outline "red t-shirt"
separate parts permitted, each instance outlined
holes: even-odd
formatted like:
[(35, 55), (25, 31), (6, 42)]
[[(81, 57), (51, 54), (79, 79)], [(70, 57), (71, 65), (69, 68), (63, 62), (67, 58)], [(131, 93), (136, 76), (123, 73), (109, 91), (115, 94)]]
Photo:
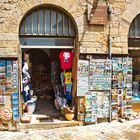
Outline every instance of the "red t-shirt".
[(73, 53), (69, 51), (61, 51), (59, 54), (59, 58), (61, 62), (61, 69), (71, 69), (73, 57)]

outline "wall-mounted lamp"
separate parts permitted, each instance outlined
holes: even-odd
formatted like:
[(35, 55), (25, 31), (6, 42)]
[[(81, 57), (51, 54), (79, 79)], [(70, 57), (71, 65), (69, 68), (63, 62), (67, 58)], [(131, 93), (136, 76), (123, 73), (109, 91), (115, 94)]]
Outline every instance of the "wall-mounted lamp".
[(91, 13), (93, 6), (92, 4), (88, 3), (87, 6), (87, 21), (90, 21), (92, 16), (94, 15)]
[(108, 15), (111, 15), (112, 11), (112, 6), (110, 5), (108, 5), (107, 11)]

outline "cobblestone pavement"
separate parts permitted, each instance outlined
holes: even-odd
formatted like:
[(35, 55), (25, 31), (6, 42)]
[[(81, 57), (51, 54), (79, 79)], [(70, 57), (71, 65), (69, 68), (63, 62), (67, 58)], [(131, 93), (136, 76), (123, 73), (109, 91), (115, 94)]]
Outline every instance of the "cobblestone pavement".
[(140, 120), (135, 120), (133, 121), (128, 121), (123, 123), (117, 122), (107, 123), (103, 123), (92, 125), (85, 126), (67, 127), (54, 129), (48, 130), (28, 130), (20, 132), (13, 132), (1, 131), (0, 134), (0, 140), (140, 140)]

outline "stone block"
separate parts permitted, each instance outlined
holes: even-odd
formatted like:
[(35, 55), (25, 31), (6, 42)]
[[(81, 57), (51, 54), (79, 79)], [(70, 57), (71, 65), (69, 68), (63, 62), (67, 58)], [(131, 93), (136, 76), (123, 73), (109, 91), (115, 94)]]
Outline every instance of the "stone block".
[(112, 27), (115, 28), (119, 28), (120, 24), (120, 22), (118, 21), (113, 21), (112, 23)]
[(1, 18), (0, 16), (0, 23), (3, 23), (5, 19), (6, 18)]
[(99, 32), (97, 33), (102, 32), (106, 31), (105, 30), (105, 27), (101, 25), (100, 26), (98, 25), (88, 25), (88, 31), (91, 32)]
[(120, 40), (121, 38), (121, 43), (128, 43), (128, 36), (124, 35), (126, 36), (121, 36), (121, 37)]
[(126, 47), (127, 48), (122, 48), (122, 53), (124, 54), (128, 54), (128, 48)]
[[(140, 6), (140, 1), (138, 0), (133, 0), (131, 4), (129, 5), (134, 5), (132, 6), (136, 8), (134, 9), (137, 9), (139, 12)], [(131, 12), (129, 9), (129, 8), (127, 9)], [(134, 11), (134, 10), (133, 9), (133, 11)]]
[(119, 33), (119, 29), (117, 28), (113, 28), (113, 26), (110, 30), (110, 34), (113, 35), (115, 34), (116, 35), (120, 34)]
[(119, 43), (113, 43), (112, 48), (112, 53), (115, 54), (127, 54), (128, 52), (128, 44), (126, 43), (121, 43), (123, 42)]
[(82, 46), (80, 46), (80, 53), (87, 53), (87, 48), (85, 48)]
[(82, 34), (81, 33), (83, 34), (84, 33), (86, 32), (84, 26), (80, 26), (79, 28), (78, 26), (78, 33)]
[(18, 57), (17, 48), (5, 48), (4, 56), (7, 57)]
[(0, 48), (0, 57), (4, 57), (5, 52), (5, 48)]
[(106, 54), (107, 52), (108, 51), (102, 48), (94, 47), (89, 47), (91, 48), (87, 48), (87, 54), (92, 54), (90, 53), (98, 54), (96, 53), (101, 54)]
[(91, 43), (96, 41), (96, 39), (98, 36), (98, 34), (89, 32), (87, 32), (85, 33), (79, 34), (79, 41), (90, 42), (91, 42)]
[(115, 47), (117, 48), (112, 47), (112, 53), (115, 54), (123, 54), (122, 48), (119, 48)]
[(83, 26), (85, 24), (86, 20), (86, 19), (85, 15), (81, 15), (81, 16), (75, 18), (75, 20), (77, 24), (77, 26)]
[(18, 34), (14, 33), (1, 33), (0, 36), (0, 40), (8, 40), (6, 41), (10, 40), (14, 40), (15, 41), (16, 40), (17, 42), (18, 38)]
[[(119, 35), (124, 36), (128, 36), (129, 30), (129, 29), (130, 24), (124, 22), (124, 23), (122, 23), (119, 29)], [(126, 27), (127, 25), (128, 27), (128, 28)], [(124, 26), (125, 23), (125, 27)]]
[(111, 36), (112, 38), (112, 42), (121, 42), (121, 38), (118, 34), (118, 36)]
[(10, 0), (0, 0), (0, 3), (5, 3), (9, 1)]
[(126, 0), (127, 3), (130, 3), (134, 0)]

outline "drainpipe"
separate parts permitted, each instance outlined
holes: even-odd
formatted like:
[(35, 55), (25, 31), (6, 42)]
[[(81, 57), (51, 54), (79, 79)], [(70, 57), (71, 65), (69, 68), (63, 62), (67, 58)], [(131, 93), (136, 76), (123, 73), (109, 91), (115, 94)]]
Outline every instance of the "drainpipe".
[(111, 60), (112, 56), (112, 39), (110, 33), (110, 28), (111, 30), (110, 24), (111, 18), (112, 8), (110, 4), (108, 4), (108, 9), (107, 10), (109, 22), (109, 33), (108, 37), (109, 49), (109, 57)]
[(109, 58), (112, 59), (112, 39), (110, 35), (109, 35), (108, 39), (109, 45)]
[(110, 34), (108, 38), (109, 48), (109, 57), (111, 65), (110, 68), (111, 66), (110, 70), (111, 68), (111, 82), (110, 80), (111, 84), (111, 88), (109, 94), (109, 122), (113, 121), (112, 120), (112, 91), (111, 93), (112, 85), (112, 37), (111, 39)]
[[(112, 39), (110, 33), (110, 27), (111, 29), (110, 24), (111, 18), (112, 8), (110, 4), (108, 2), (108, 11), (107, 9), (109, 20), (109, 29), (108, 42), (108, 48), (109, 58), (111, 62), (111, 87), (112, 85)], [(109, 122), (113, 121), (112, 120), (112, 93), (110, 88), (109, 97)]]

